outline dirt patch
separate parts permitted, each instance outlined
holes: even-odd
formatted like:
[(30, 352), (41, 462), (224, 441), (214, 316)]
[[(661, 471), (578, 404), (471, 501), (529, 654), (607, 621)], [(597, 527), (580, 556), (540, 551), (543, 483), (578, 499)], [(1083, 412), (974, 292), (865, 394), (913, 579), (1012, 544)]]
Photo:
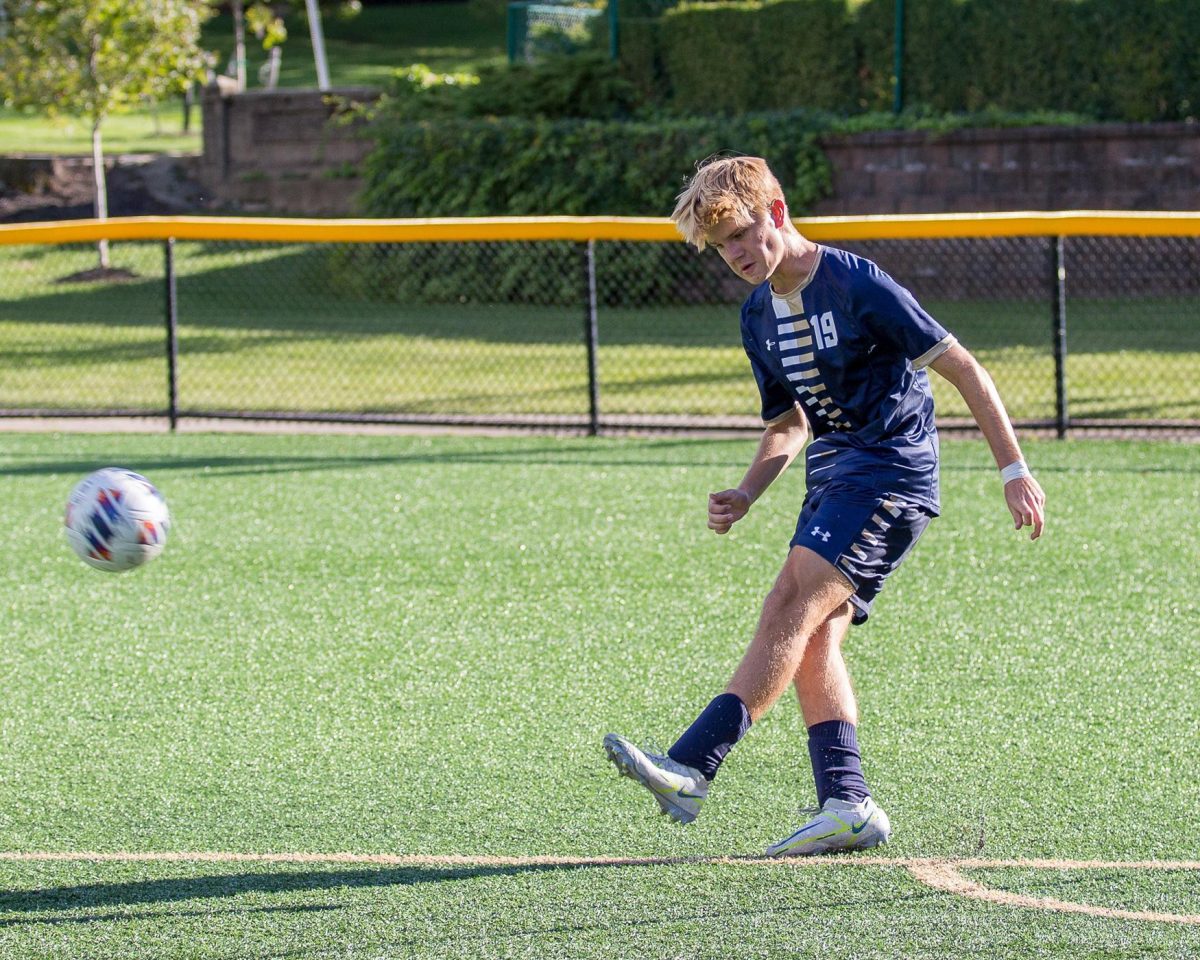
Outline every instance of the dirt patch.
[[(0, 158), (0, 223), (32, 222), (90, 218), (95, 216), (95, 198), (91, 157), (29, 155)], [(193, 178), (196, 157), (159, 154), (132, 154), (106, 158), (109, 216), (174, 215), (206, 211), (201, 188)]]

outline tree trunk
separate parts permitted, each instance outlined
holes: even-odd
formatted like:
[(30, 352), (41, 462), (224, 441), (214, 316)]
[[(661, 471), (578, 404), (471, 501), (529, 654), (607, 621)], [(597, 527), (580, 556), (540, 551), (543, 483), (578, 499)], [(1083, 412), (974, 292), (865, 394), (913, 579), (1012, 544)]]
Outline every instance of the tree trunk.
[[(103, 220), (108, 218), (107, 187), (101, 136), (101, 118), (93, 119), (92, 132), (93, 160), (95, 187), (95, 214), (97, 219)], [(110, 268), (108, 239), (101, 239), (98, 244), (100, 268), (106, 270)]]

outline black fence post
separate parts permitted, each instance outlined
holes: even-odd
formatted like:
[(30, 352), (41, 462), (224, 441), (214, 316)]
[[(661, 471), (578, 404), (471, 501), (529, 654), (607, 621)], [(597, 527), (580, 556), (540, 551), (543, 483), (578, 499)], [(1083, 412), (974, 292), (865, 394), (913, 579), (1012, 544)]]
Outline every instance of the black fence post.
[(178, 413), (178, 393), (177, 372), (178, 354), (177, 331), (177, 300), (176, 279), (174, 263), (174, 238), (168, 238), (164, 243), (166, 292), (167, 373), (168, 385), (168, 415), (170, 430), (175, 431), (177, 427)]
[(1061, 236), (1051, 237), (1053, 342), (1055, 377), (1055, 417), (1057, 438), (1062, 439), (1066, 437), (1069, 424), (1069, 418), (1066, 383), (1065, 364), (1067, 352), (1066, 333), (1066, 286), (1065, 239)]
[(598, 330), (595, 255), (595, 240), (590, 240), (582, 246), (584, 273), (584, 331), (587, 353), (589, 400), (589, 420), (588, 435), (596, 436), (600, 433), (599, 414), (599, 393), (597, 356), (598, 352)]

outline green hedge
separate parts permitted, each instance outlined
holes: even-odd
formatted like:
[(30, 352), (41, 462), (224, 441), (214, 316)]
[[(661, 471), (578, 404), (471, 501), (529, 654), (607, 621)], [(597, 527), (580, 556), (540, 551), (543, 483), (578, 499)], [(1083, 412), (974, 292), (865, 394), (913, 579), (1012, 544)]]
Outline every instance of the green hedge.
[[(995, 108), (1006, 111), (1059, 110), (1105, 120), (1139, 121), (1188, 119), (1200, 111), (1200, 5), (1194, 0), (909, 0), (906, 6), (905, 102), (945, 113)], [(717, 109), (732, 114), (749, 110), (806, 107), (846, 112), (887, 109), (892, 103), (894, 0), (739, 0), (735, 2), (682, 4), (664, 13), (650, 30), (639, 20), (621, 35), (635, 35), (632, 52), (622, 55), (622, 70), (637, 90), (657, 94), (665, 106), (680, 112)]]
[[(376, 217), (543, 215), (667, 215), (693, 163), (721, 150), (768, 156), (796, 212), (806, 211), (829, 190), (830, 173), (815, 136), (830, 125), (827, 118), (807, 112), (747, 115), (736, 119), (698, 118), (634, 122), (524, 118), (445, 118), (415, 123), (401, 115), (377, 118), (372, 128), (378, 144), (365, 163), (364, 213)], [(449, 302), (476, 295), (500, 301), (577, 304), (580, 286), (570, 245), (471, 244), (439, 245), (406, 245), (381, 253), (371, 248), (340, 248), (331, 264), (330, 279), (346, 297)], [(601, 295), (609, 305), (688, 300), (708, 294), (717, 281), (709, 265), (681, 245), (651, 244), (631, 254), (605, 244), (598, 255), (632, 257), (638, 262), (622, 266), (623, 283), (607, 288)], [(565, 257), (566, 268), (548, 268), (549, 261)]]
[(512, 117), (448, 118), (418, 122), (379, 117), (371, 129), (377, 145), (365, 162), (364, 213), (380, 217), (524, 215), (666, 215), (692, 163), (720, 151), (768, 156), (797, 213), (807, 210), (829, 189), (829, 169), (815, 138), (831, 124), (826, 116), (806, 111), (744, 115), (736, 118), (705, 117), (631, 121), (557, 120)]
[(692, 3), (673, 8), (662, 17), (659, 29), (661, 59), (672, 108), (684, 112), (739, 112), (803, 107), (845, 112), (859, 107), (856, 85), (857, 48), (846, 0), (741, 0), (730, 3)]

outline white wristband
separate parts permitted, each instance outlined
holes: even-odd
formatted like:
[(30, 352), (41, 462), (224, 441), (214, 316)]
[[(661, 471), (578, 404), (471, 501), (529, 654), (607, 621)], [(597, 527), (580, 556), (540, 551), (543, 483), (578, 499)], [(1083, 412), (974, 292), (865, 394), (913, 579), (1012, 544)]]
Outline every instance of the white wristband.
[(1018, 460), (1001, 469), (1001, 474), (1002, 480), (1005, 485), (1013, 480), (1032, 476), (1026, 464), (1023, 460)]

